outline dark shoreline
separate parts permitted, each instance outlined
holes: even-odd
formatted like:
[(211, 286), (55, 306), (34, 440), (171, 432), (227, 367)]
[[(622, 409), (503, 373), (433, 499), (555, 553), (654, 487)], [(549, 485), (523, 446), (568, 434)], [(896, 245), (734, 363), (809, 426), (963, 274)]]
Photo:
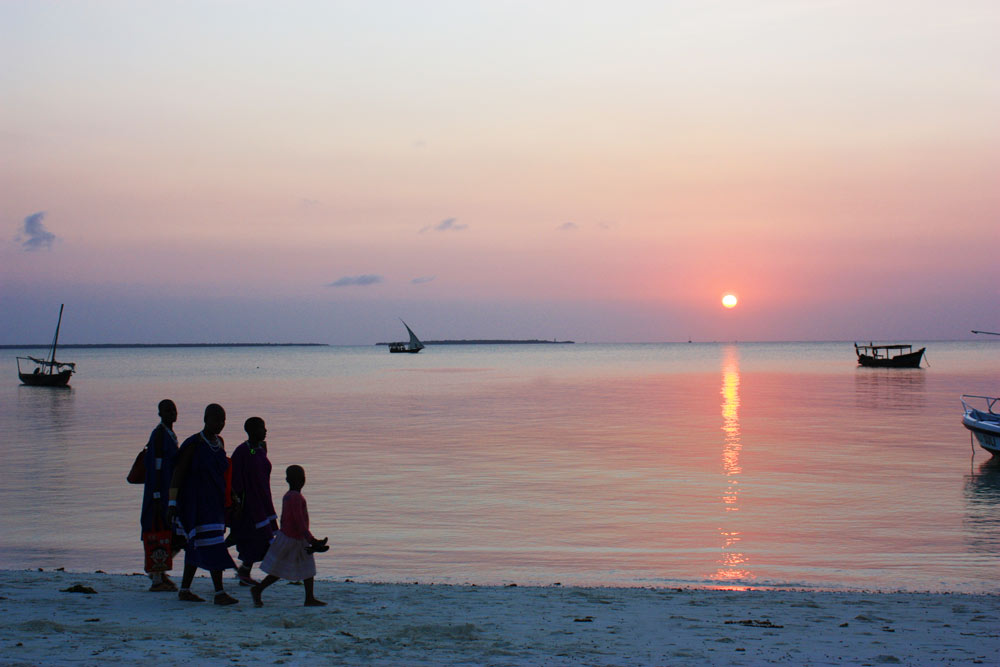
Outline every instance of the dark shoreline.
[[(505, 339), (461, 339), (459, 340), (430, 340), (422, 341), (426, 346), (435, 345), (482, 345), (535, 344), (574, 344), (576, 341), (568, 340), (564, 341), (552, 340), (530, 339), (519, 340)], [(381, 346), (391, 345), (391, 343), (385, 342), (379, 342), (374, 345)]]
[[(106, 344), (60, 344), (58, 349), (108, 349), (131, 348), (211, 348), (234, 347), (328, 347), (328, 344), (316, 343), (182, 343), (160, 344), (143, 344), (139, 343), (127, 344), (108, 343)], [(0, 345), (0, 349), (50, 348), (51, 343), (32, 345)]]

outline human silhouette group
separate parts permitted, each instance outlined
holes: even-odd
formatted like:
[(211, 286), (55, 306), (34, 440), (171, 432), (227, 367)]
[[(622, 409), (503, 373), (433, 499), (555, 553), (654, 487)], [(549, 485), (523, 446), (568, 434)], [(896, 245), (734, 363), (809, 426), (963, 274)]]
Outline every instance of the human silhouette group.
[[(204, 428), (179, 444), (173, 429), (178, 414), (175, 402), (166, 398), (157, 405), (160, 422), (150, 435), (145, 454), (145, 480), (140, 521), (144, 537), (154, 531), (170, 531), (172, 556), (184, 550), (183, 575), (178, 589), (161, 564), (147, 565), (152, 592), (176, 592), (182, 602), (202, 602), (206, 600), (191, 590), (198, 568), (208, 571), (214, 588), (213, 603), (225, 607), (239, 602), (225, 591), (223, 572), (234, 568), (239, 585), (249, 587), (254, 606), (263, 606), (262, 591), (281, 578), (304, 583), (306, 606), (325, 606), (314, 594), (315, 553), (328, 551), (327, 538), (316, 539), (310, 531), (307, 504), (301, 492), (306, 480), (304, 468), (294, 464), (285, 469), (289, 489), (283, 497), (280, 525), (275, 511), (270, 488), (271, 463), (268, 456), (266, 423), (255, 415), (244, 422), (247, 438), (228, 458), (221, 434), (227, 421), (223, 406), (213, 403), (204, 408)], [(267, 576), (259, 582), (251, 576), (255, 562)], [(240, 563), (238, 567), (228, 549), (235, 545)]]

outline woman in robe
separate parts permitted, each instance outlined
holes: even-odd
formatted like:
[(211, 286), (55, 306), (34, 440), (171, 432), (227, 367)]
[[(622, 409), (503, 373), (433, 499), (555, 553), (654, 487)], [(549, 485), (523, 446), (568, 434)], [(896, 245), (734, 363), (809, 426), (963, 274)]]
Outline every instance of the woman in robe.
[(187, 537), (183, 578), (178, 596), (181, 601), (198, 602), (205, 601), (189, 590), (198, 567), (209, 571), (215, 590), (214, 604), (229, 605), (239, 602), (224, 591), (222, 576), (223, 570), (237, 567), (228, 552), (224, 537), (228, 486), (227, 480), (229, 463), (220, 434), (225, 424), (225, 411), (219, 404), (210, 404), (205, 408), (205, 429), (189, 438), (181, 445), (170, 489), (169, 513), (175, 513)]
[[(171, 523), (166, 520), (167, 501), (178, 448), (177, 438), (172, 428), (177, 418), (177, 407), (171, 399), (163, 399), (158, 405), (158, 411), (161, 421), (152, 432), (146, 447), (144, 491), (140, 519), (141, 529), (143, 534), (170, 527)], [(151, 582), (150, 592), (172, 592), (178, 589), (170, 579), (166, 572), (149, 572)]]
[(248, 418), (244, 426), (248, 439), (236, 448), (232, 456), (232, 489), (234, 500), (229, 541), (235, 543), (241, 564), (237, 571), (237, 575), (242, 585), (254, 585), (258, 583), (250, 576), (253, 563), (262, 561), (277, 529), (277, 517), (273, 503), (270, 484), (272, 465), (268, 458), (266, 438), (267, 430), (264, 420), (259, 417)]

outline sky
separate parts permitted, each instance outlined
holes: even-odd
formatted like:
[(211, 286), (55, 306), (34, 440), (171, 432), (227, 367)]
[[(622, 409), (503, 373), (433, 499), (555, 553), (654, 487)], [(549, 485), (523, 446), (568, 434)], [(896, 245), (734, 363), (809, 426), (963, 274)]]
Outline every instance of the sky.
[[(401, 317), (423, 338), (553, 338), (584, 341), (964, 339), (972, 329), (1000, 330), (1000, 4), (994, 0), (922, 1), (774, 0), (570, 1), (175, 2), (10, 0), (0, 10), (0, 345), (49, 341), (60, 303), (65, 303), (62, 343), (310, 342), (352, 345), (404, 339)], [(727, 292), (740, 298), (732, 310), (720, 305)]]

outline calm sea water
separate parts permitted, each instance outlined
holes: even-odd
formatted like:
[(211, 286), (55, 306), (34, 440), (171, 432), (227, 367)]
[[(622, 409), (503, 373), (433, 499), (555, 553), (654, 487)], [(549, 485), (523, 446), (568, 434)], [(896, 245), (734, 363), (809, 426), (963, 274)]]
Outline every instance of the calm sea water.
[(267, 420), (275, 499), (284, 494), (284, 466), (303, 464), (313, 531), (331, 537), (332, 551), (317, 559), (321, 577), (385, 581), (743, 587), (756, 586), (997, 592), (1000, 567), (1000, 466), (971, 442), (960, 422), (962, 393), (1000, 394), (1000, 345), (995, 342), (927, 343), (930, 367), (917, 370), (857, 369), (851, 344), (707, 344), (430, 347), (418, 355), (389, 355), (384, 347), (67, 350), (60, 356), (79, 363), (70, 391), (18, 386), (13, 351), (5, 350), (0, 368), (0, 568), (42, 567), (129, 572), (141, 570), (138, 516), (141, 488), (124, 483), (127, 468), (157, 422), (156, 403), (168, 396), (180, 407), (176, 431), (181, 439), (200, 430), (204, 405), (219, 401), (228, 411), (227, 450), (243, 441), (242, 422), (254, 414)]

